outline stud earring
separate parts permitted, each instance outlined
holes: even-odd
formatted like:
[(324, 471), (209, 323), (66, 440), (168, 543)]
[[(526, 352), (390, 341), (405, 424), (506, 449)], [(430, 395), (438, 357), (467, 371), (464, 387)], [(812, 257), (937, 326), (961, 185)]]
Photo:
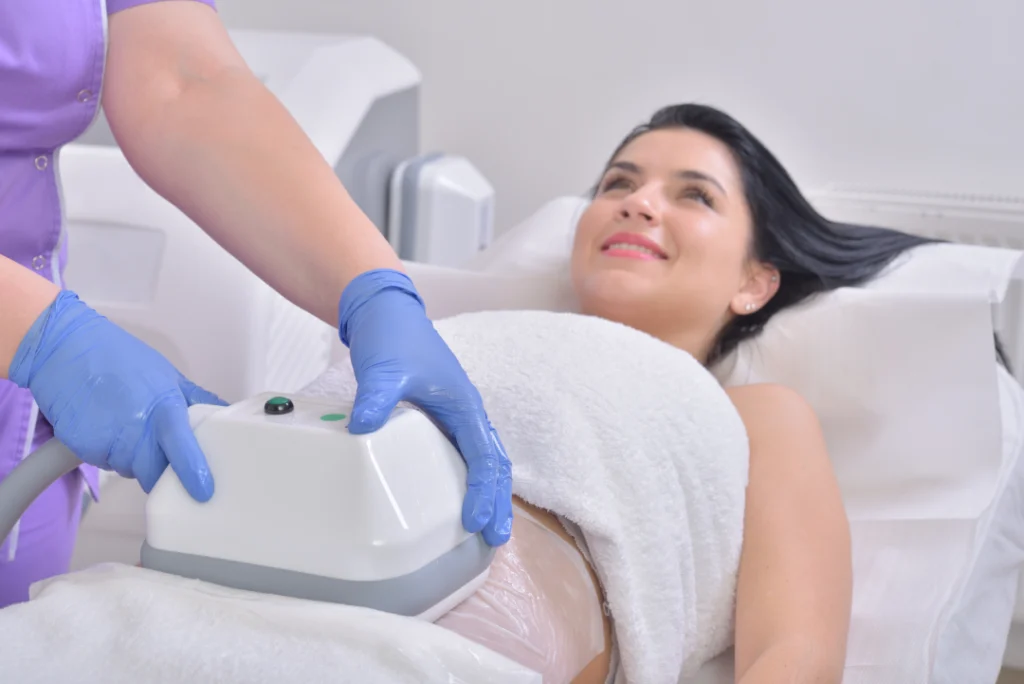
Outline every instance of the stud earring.
[(753, 304), (749, 302), (745, 304), (745, 310), (746, 312), (750, 312), (754, 310), (754, 304)]
[(771, 281), (773, 282), (777, 282), (778, 280), (778, 275), (774, 275), (771, 277)]

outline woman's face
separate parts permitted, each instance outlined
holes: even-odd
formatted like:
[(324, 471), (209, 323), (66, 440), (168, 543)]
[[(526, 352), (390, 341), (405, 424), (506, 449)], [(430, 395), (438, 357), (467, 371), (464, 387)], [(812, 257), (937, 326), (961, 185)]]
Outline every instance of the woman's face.
[(749, 258), (752, 235), (751, 219), (738, 167), (729, 148), (711, 136), (690, 129), (667, 129), (645, 133), (626, 146), (612, 162), (599, 183), (597, 195), (578, 223), (572, 255), (572, 281), (583, 313), (614, 320), (646, 332), (681, 347), (701, 358), (729, 317), (750, 313), (769, 299), (777, 287), (776, 271)]

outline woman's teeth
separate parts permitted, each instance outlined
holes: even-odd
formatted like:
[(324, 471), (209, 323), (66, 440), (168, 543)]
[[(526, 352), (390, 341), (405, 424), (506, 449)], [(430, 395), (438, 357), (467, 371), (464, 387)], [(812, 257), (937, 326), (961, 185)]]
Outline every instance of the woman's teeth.
[(607, 246), (606, 251), (611, 250), (622, 250), (638, 252), (656, 257), (661, 259), (661, 255), (654, 251), (646, 247), (627, 243), (614, 243)]

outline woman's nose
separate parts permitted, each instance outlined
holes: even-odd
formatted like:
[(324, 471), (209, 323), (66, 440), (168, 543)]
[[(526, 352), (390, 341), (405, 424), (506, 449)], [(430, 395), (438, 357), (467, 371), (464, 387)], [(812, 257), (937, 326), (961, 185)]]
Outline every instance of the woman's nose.
[(623, 201), (620, 211), (622, 218), (629, 218), (633, 217), (640, 218), (646, 222), (651, 223), (655, 223), (660, 217), (660, 212), (657, 199), (651, 189), (643, 188), (626, 197)]

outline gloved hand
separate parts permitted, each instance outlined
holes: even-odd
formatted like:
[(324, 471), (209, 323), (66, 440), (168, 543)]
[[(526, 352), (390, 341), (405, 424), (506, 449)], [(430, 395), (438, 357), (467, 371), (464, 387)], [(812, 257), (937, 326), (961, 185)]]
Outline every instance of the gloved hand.
[(512, 523), (511, 464), (495, 431), (488, 420), (480, 395), (453, 354), (427, 318), (424, 305), (410, 279), (398, 271), (381, 269), (366, 272), (354, 278), (346, 288), (339, 302), (339, 330), (341, 339), (349, 348), (358, 388), (348, 430), (354, 434), (373, 432), (383, 426), (398, 403), (404, 400), (416, 405), (433, 418), (454, 442), (467, 464), (467, 494), (463, 504), (462, 523), (470, 533), (480, 532), (491, 547), (503, 544), (510, 538)]
[(226, 404), (221, 399), (190, 382), (162, 355), (85, 305), (73, 292), (64, 290), (37, 319), (21, 343), (10, 366), (9, 379), (32, 393), (42, 413), (53, 426), (55, 436), (83, 461), (137, 480), (148, 494), (169, 464), (192, 497), (201, 502), (211, 498), (215, 486), (206, 461), (190, 427), (187, 406), (198, 403)]

